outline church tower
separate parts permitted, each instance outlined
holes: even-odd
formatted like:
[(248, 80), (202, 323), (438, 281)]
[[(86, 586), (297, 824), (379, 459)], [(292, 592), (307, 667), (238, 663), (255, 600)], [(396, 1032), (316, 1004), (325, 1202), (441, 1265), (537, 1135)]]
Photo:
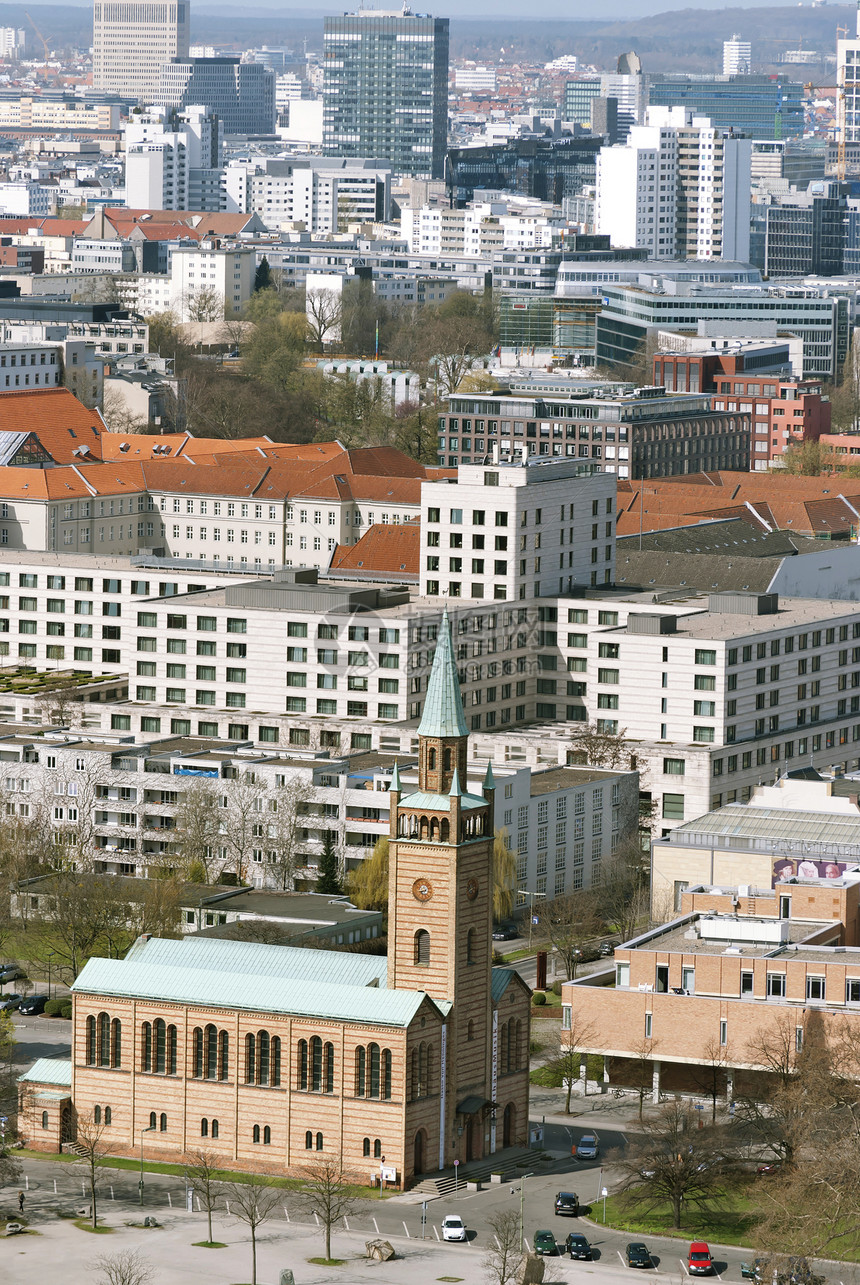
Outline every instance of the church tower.
[(481, 796), (467, 792), (468, 735), (447, 612), (442, 621), (419, 729), (418, 790), (403, 794), (398, 770), (391, 785), (388, 988), (424, 991), (442, 1005), (451, 1005), (445, 1031), (446, 1163), (483, 1154), (485, 1109), (491, 1105), (492, 1011), (492, 906), (494, 781), (488, 768)]

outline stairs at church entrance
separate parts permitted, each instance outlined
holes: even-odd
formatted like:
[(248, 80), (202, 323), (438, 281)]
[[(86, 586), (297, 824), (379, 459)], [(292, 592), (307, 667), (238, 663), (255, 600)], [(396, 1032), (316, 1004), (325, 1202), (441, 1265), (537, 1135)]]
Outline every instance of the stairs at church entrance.
[(456, 1176), (453, 1169), (444, 1170), (438, 1177), (428, 1177), (411, 1187), (412, 1192), (425, 1193), (431, 1197), (451, 1195), (458, 1189), (465, 1189), (466, 1183), (486, 1182), (493, 1173), (502, 1173), (508, 1181), (516, 1170), (528, 1168), (539, 1162), (542, 1153), (528, 1148), (509, 1148), (488, 1159), (460, 1166)]

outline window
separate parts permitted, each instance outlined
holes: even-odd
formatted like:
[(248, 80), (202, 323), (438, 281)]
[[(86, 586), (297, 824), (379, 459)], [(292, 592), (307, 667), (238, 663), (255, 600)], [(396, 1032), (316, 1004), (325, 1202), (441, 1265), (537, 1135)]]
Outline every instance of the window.
[(684, 816), (684, 795), (675, 793), (664, 793), (663, 800), (662, 815), (664, 819), (683, 820)]
[(685, 760), (676, 758), (663, 758), (663, 773), (666, 775), (674, 775), (681, 776), (685, 775)]
[(721, 1019), (719, 1026), (719, 1042), (720, 1046), (727, 1046), (727, 1019)]
[(751, 971), (742, 971), (740, 989), (741, 996), (750, 995), (754, 995), (754, 973)]
[(768, 972), (766, 992), (768, 997), (779, 998), (784, 998), (786, 993), (786, 977), (785, 973)]
[(716, 665), (716, 650), (695, 649), (695, 665)]
[(825, 998), (825, 976), (807, 976), (806, 983), (806, 994), (807, 1000), (823, 1001)]
[(419, 929), (415, 934), (414, 941), (414, 964), (423, 966), (430, 964), (430, 933), (423, 929)]

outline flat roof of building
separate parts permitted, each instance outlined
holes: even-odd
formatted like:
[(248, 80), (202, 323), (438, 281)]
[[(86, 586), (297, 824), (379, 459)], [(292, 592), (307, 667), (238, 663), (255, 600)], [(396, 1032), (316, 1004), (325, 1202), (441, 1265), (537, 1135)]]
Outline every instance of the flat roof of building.
[[(786, 953), (789, 958), (796, 958), (795, 950), (811, 936), (832, 927), (835, 934), (843, 929), (839, 920), (766, 920), (770, 924), (788, 924), (788, 936), (787, 943), (749, 941), (739, 934), (738, 938), (700, 936), (690, 930), (710, 917), (704, 913), (698, 913), (658, 929), (616, 949), (633, 951), (641, 950), (688, 954), (723, 955), (730, 948), (732, 956), (736, 954), (749, 958), (779, 957)], [(756, 921), (754, 916), (738, 916), (738, 923), (746, 926)], [(818, 950), (833, 951), (834, 947), (819, 947)], [(860, 947), (856, 953), (860, 961)]]
[(620, 766), (614, 770), (610, 768), (574, 767), (561, 766), (540, 770), (533, 770), (530, 780), (530, 793), (532, 797), (554, 792), (564, 789), (605, 782), (609, 776), (616, 774), (621, 775), (628, 770)]
[(795, 847), (789, 852), (788, 845), (800, 844), (812, 856), (815, 851), (828, 849), (828, 855), (834, 855), (833, 849), (838, 848), (841, 857), (860, 862), (860, 810), (856, 816), (837, 813), (785, 808), (775, 808), (737, 803), (731, 804), (673, 828), (669, 835), (654, 842), (679, 845), (684, 843), (742, 849), (750, 847), (794, 857), (798, 854)]

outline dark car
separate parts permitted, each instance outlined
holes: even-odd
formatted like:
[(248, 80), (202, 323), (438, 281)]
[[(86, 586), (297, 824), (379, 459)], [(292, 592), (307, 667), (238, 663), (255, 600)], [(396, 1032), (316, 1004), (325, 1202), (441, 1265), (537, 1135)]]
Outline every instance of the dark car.
[(573, 1216), (578, 1216), (580, 1207), (577, 1194), (570, 1192), (558, 1192), (555, 1199), (555, 1212), (558, 1215)]
[(567, 1237), (565, 1243), (565, 1250), (569, 1255), (571, 1259), (592, 1261), (592, 1251), (589, 1243), (583, 1234), (579, 1233), (570, 1233)]
[(645, 1244), (641, 1242), (631, 1242), (626, 1247), (626, 1259), (628, 1267), (635, 1268), (653, 1268), (653, 1262), (651, 1255)]
[(534, 1235), (534, 1253), (540, 1255), (557, 1255), (558, 1249), (553, 1231), (545, 1230), (537, 1230)]
[(603, 942), (599, 948), (599, 955), (604, 958), (614, 955), (615, 947), (614, 943), (610, 942)]
[(0, 1012), (10, 1012), (18, 1009), (23, 999), (22, 995), (14, 993), (0, 997)]
[(514, 925), (499, 925), (493, 927), (492, 939), (496, 941), (504, 941), (515, 940), (519, 935), (519, 931)]
[(47, 995), (33, 995), (24, 999), (20, 1004), (19, 1011), (25, 1015), (37, 1015), (43, 1013), (48, 999)]

